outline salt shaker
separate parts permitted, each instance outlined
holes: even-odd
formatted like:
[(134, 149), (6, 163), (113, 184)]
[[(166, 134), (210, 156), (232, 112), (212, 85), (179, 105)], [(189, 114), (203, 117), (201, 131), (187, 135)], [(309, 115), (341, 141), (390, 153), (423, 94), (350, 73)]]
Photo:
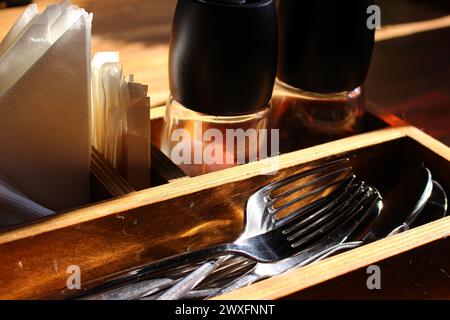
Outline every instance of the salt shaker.
[[(275, 81), (278, 51), (277, 17), (274, 0), (178, 0), (172, 26), (169, 60), (170, 97), (167, 105), (163, 130), (161, 150), (184, 170), (191, 177), (260, 158), (259, 145), (266, 143), (264, 136), (257, 133), (267, 129), (272, 92)], [(257, 135), (256, 141), (248, 136), (255, 131)], [(249, 140), (244, 144), (242, 138)]]

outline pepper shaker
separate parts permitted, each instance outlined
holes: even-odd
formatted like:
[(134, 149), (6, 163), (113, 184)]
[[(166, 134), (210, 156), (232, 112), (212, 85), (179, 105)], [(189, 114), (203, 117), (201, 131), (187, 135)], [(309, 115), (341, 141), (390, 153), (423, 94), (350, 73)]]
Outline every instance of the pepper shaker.
[(364, 98), (363, 85), (369, 69), (374, 43), (374, 30), (368, 27), (367, 20), (369, 19), (368, 8), (374, 4), (374, 0), (342, 1), (318, 0), (311, 1), (277, 0), (277, 6), (279, 25), (280, 46), (277, 79), (278, 87), (286, 93), (280, 104), (296, 118), (304, 130), (304, 138), (314, 136), (318, 143), (352, 133), (358, 130), (361, 117), (364, 110)]

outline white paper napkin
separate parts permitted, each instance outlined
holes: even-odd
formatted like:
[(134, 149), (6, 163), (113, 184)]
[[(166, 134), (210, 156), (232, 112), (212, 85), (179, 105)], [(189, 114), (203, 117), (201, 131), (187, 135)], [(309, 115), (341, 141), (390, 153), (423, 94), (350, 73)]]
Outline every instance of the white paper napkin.
[(88, 14), (83, 10), (65, 3), (51, 6), (41, 14), (35, 14), (33, 7), (20, 18), (7, 40), (2, 43), (3, 53), (0, 57), (0, 174), (35, 202), (54, 211), (65, 210), (89, 203), (90, 166), (90, 47), (92, 14)]
[(27, 8), (18, 19), (15, 24), (10, 30), (0, 44), (0, 58), (4, 54), (7, 49), (11, 47), (21, 34), (32, 19), (38, 12), (37, 5), (33, 4), (27, 7)]
[(31, 221), (53, 214), (54, 212), (45, 208), (30, 200), (30, 199), (8, 183), (4, 178), (0, 177), (0, 229)]

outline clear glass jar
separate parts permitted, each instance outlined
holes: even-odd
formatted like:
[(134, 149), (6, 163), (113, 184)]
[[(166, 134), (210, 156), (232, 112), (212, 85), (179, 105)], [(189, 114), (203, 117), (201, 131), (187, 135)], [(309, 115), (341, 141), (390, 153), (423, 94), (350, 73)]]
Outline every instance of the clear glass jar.
[(267, 157), (267, 149), (270, 103), (260, 111), (250, 114), (234, 116), (212, 116), (196, 112), (185, 107), (171, 97), (167, 104), (161, 139), (161, 150), (189, 176), (196, 176), (254, 161)]
[(359, 122), (365, 110), (365, 101), (362, 87), (358, 87), (352, 91), (328, 94), (308, 92), (292, 87), (278, 80), (277, 85), (284, 90), (286, 101), (289, 101), (289, 107), (292, 108), (292, 115), (299, 119), (306, 128), (320, 134), (333, 135), (339, 135), (349, 133), (354, 133), (359, 127)]
[(282, 123), (287, 129), (292, 130), (287, 125), (298, 128), (297, 134), (299, 142), (295, 147), (306, 147), (344, 137), (359, 131), (364, 109), (364, 95), (363, 84), (367, 76), (373, 52), (375, 29), (369, 28), (367, 22), (370, 16), (367, 9), (374, 4), (374, 0), (344, 1), (319, 1), (277, 0), (280, 45), (277, 75), (277, 87), (281, 89), (280, 97), (277, 97), (277, 109), (280, 104), (286, 113)]
[(315, 93), (303, 91), (285, 84), (277, 80), (274, 96), (272, 100), (275, 110), (271, 118), (271, 125), (277, 128), (280, 128), (283, 139), (282, 152), (287, 152), (320, 144), (352, 135), (361, 131), (365, 105), (364, 92), (363, 87), (359, 87), (349, 92), (326, 94)]

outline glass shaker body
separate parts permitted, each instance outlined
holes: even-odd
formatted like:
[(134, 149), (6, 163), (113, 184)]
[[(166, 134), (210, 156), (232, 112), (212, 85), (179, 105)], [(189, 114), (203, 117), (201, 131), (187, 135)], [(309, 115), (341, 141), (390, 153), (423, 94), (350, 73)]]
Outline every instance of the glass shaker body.
[(278, 97), (278, 103), (289, 112), (289, 116), (295, 118), (311, 139), (317, 139), (317, 143), (351, 134), (359, 130), (364, 109), (364, 92), (363, 83), (368, 73), (374, 44), (374, 31), (369, 28), (367, 23), (369, 6), (374, 4), (372, 0), (350, 1), (338, 1), (318, 0), (312, 1), (278, 0), (277, 5), (279, 21), (280, 50), (277, 77), (277, 86), (282, 97)]
[(268, 156), (261, 151), (266, 149), (259, 147), (267, 144), (268, 137), (267, 132), (269, 119), (270, 103), (260, 111), (250, 114), (231, 116), (216, 116), (203, 114), (184, 107), (171, 96), (166, 107), (166, 111), (163, 128), (161, 150), (189, 176), (196, 176), (232, 167), (237, 165), (255, 161)]
[(243, 2), (239, 0), (179, 0), (173, 20), (169, 56), (169, 77), (171, 96), (166, 108), (165, 121), (162, 136), (162, 151), (192, 177), (258, 159), (262, 157), (259, 146), (264, 145), (267, 134), (270, 103), (276, 76), (278, 53), (278, 37), (277, 14), (274, 0), (264, 0)]

